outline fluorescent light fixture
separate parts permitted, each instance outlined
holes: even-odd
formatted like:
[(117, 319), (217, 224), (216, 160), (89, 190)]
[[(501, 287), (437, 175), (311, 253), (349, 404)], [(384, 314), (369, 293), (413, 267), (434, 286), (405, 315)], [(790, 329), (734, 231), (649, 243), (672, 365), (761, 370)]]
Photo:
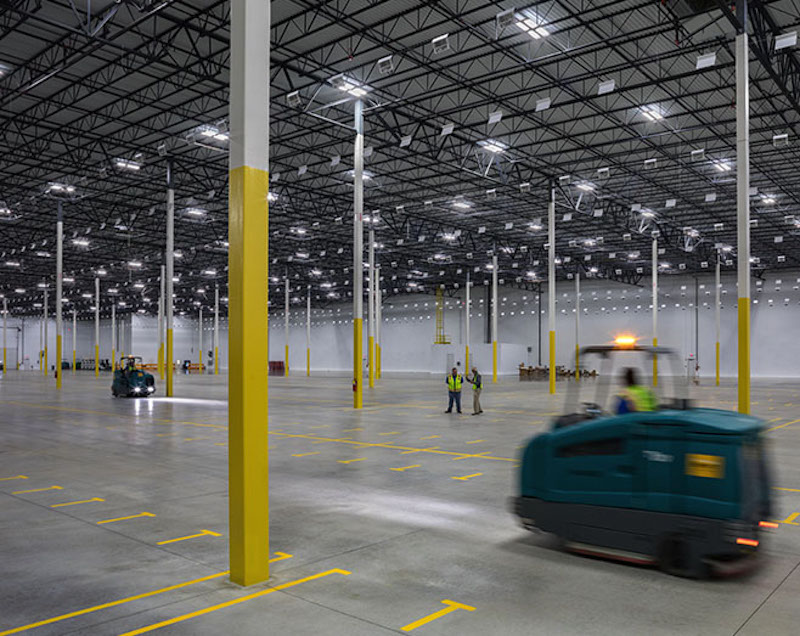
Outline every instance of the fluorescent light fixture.
[(539, 231), (543, 229), (543, 225), (541, 223), (533, 222), (528, 225), (530, 230), (535, 231)]
[(368, 91), (366, 87), (354, 80), (343, 75), (339, 75), (331, 79), (332, 85), (341, 91), (345, 92), (354, 97), (360, 98), (366, 95)]
[(51, 257), (51, 253), (46, 251), (38, 251), (34, 254), (39, 257), (43, 258), (47, 258)]
[[(116, 294), (119, 292), (118, 288), (109, 288), (108, 291), (108, 293), (112, 294)], [(89, 294), (89, 297), (91, 297), (91, 294)]]
[(202, 273), (207, 276), (216, 276), (217, 272), (216, 270), (212, 269), (207, 269), (202, 271)]
[(287, 94), (286, 98), (287, 104), (291, 107), (295, 108), (301, 105), (301, 100), (299, 91), (294, 91)]
[(440, 136), (446, 136), (452, 134), (454, 130), (454, 124), (444, 124), (441, 129)]
[(549, 31), (535, 19), (521, 14), (517, 16), (517, 26), (534, 39), (540, 39), (549, 35)]
[(314, 276), (320, 276), (322, 273), (322, 271), (316, 268), (311, 270), (310, 274)]
[(716, 52), (712, 52), (698, 56), (696, 62), (696, 70), (698, 70), (714, 66), (716, 63)]
[(790, 32), (784, 33), (775, 37), (775, 50), (777, 51), (786, 48), (792, 47), (796, 45), (797, 41), (797, 31)]
[(142, 289), (145, 287), (144, 283), (138, 282), (136, 283), (134, 283), (133, 286), (136, 289)]
[(80, 295), (83, 296), (81, 297), (88, 299), (90, 299), (94, 296), (90, 293), (84, 293)]
[(595, 190), (595, 186), (593, 184), (586, 182), (582, 183), (578, 183), (576, 187), (581, 190), (587, 192), (592, 192)]
[(772, 137), (773, 146), (777, 148), (778, 147), (784, 147), (789, 145), (788, 133), (780, 133), (782, 134), (777, 134)]
[(130, 160), (122, 158), (116, 158), (114, 161), (115, 167), (122, 170), (139, 171), (141, 168), (141, 164), (137, 162)]
[(491, 139), (484, 141), (478, 143), (483, 149), (495, 154), (499, 154), (504, 152), (508, 149), (507, 145), (501, 142)]
[(200, 217), (205, 216), (207, 212), (205, 209), (198, 208), (192, 207), (194, 208), (187, 208), (185, 211), (186, 214), (195, 217)]
[(654, 106), (642, 106), (642, 112), (645, 116), (645, 117), (651, 121), (656, 121), (661, 120), (664, 118), (658, 108)]
[(665, 203), (665, 207), (668, 208), (675, 208), (676, 206), (676, 199), (667, 199)]
[(460, 209), (467, 209), (471, 208), (471, 203), (467, 202), (462, 198), (457, 198), (452, 202), (453, 207)]
[(62, 277), (62, 282), (67, 283), (74, 283), (74, 278), (72, 277)]
[[(366, 170), (365, 169), (362, 173), (362, 178), (365, 182), (372, 179), (374, 175), (370, 172)], [(351, 178), (354, 178), (355, 176), (354, 170), (350, 170), (349, 169), (348, 174)]]
[(81, 247), (88, 247), (90, 243), (88, 239), (82, 238), (77, 238), (72, 240), (72, 244)]
[(410, 145), (412, 141), (412, 135), (408, 135), (401, 137), (399, 145), (401, 148), (410, 146)]
[(380, 73), (385, 75), (391, 73), (394, 69), (394, 65), (393, 60), (391, 55), (378, 59), (378, 68)]
[(615, 79), (604, 81), (599, 83), (598, 88), (597, 95), (607, 94), (615, 90)]
[(46, 192), (51, 193), (64, 193), (71, 194), (75, 192), (75, 186), (66, 184), (52, 182), (47, 185)]
[(499, 123), (501, 121), (503, 114), (500, 110), (489, 113), (488, 124), (491, 125)]
[(431, 42), (433, 49), (433, 53), (436, 54), (442, 53), (450, 50), (449, 34), (443, 34), (432, 39)]
[(545, 97), (537, 100), (535, 106), (535, 112), (540, 112), (548, 109), (551, 107), (552, 99), (549, 97)]
[(135, 268), (141, 268), (142, 266), (142, 262), (138, 261), (130, 261), (127, 263), (128, 267)]
[(641, 216), (644, 218), (653, 218), (657, 215), (651, 210), (646, 209), (641, 212)]
[(776, 200), (775, 198), (769, 196), (765, 196), (762, 200), (764, 204), (773, 204), (777, 201)]
[(100, 276), (105, 276), (107, 273), (108, 272), (104, 269), (98, 269), (97, 271), (96, 269), (96, 274)]
[(731, 170), (732, 169), (730, 164), (724, 161), (714, 161), (713, 163), (716, 169), (721, 172), (726, 172)]
[(23, 294), (27, 291), (23, 288), (16, 288), (14, 293)]
[(297, 258), (305, 259), (309, 257), (309, 253), (307, 252), (297, 252), (296, 254)]

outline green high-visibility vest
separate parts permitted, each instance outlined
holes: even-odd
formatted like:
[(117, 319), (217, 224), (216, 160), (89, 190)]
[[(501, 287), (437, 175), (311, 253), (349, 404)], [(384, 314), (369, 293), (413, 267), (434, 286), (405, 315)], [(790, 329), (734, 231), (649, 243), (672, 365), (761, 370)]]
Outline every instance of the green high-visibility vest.
[(635, 410), (640, 412), (655, 411), (657, 408), (657, 401), (655, 395), (649, 388), (641, 386), (630, 386), (627, 390), (628, 396), (633, 403)]
[(462, 378), (460, 374), (458, 374), (454, 377), (452, 374), (448, 374), (447, 378), (447, 382), (449, 391), (456, 392), (461, 391), (462, 382)]

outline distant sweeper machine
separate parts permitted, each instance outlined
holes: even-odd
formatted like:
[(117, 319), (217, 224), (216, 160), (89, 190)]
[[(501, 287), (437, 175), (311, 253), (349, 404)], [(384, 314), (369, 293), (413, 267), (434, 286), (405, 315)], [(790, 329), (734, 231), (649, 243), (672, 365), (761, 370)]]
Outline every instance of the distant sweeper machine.
[[(612, 345), (585, 347), (579, 353), (580, 361), (599, 355), (602, 371), (598, 381), (571, 382), (568, 392), (566, 413), (554, 420), (551, 430), (531, 439), (524, 451), (519, 476), (519, 495), (513, 499), (513, 509), (527, 529), (551, 532), (563, 539), (565, 548), (577, 553), (660, 567), (668, 573), (695, 578), (739, 573), (755, 564), (763, 528), (778, 527), (770, 518), (770, 491), (767, 459), (762, 436), (764, 425), (761, 420), (734, 412), (694, 407), (688, 397), (688, 388), (680, 359), (668, 349), (639, 346), (629, 337)], [(671, 362), (671, 376), (658, 378), (656, 391), (636, 383), (637, 372), (629, 364), (638, 360), (638, 368), (653, 369)], [(614, 396), (611, 390), (612, 379), (621, 376), (626, 387), (622, 395)], [(596, 394), (592, 402), (581, 401), (581, 393), (593, 390)], [(614, 363), (627, 357), (621, 374), (614, 371)], [(663, 388), (671, 384), (671, 395)]]
[(153, 375), (147, 372), (142, 369), (142, 358), (134, 356), (126, 356), (120, 360), (119, 364), (115, 370), (111, 389), (113, 397), (145, 397), (152, 396), (155, 391), (155, 380)]

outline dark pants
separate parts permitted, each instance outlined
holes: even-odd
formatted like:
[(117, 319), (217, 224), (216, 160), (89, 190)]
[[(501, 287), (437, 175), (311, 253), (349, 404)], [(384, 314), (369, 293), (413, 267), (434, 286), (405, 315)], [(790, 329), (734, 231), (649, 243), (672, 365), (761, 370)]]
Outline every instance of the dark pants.
[(449, 399), (448, 412), (452, 412), (453, 404), (455, 401), (456, 407), (458, 412), (461, 413), (461, 392), (448, 391)]

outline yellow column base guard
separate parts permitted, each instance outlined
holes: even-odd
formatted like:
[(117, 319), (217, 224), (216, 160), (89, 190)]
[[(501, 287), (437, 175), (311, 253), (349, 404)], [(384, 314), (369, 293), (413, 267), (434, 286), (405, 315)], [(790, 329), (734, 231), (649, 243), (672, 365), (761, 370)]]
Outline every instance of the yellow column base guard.
[(73, 350), (72, 363), (72, 373), (75, 374), (76, 372), (76, 350)]
[(287, 344), (285, 347), (285, 376), (288, 377), (289, 373), (289, 347)]
[(114, 349), (112, 349), (112, 371), (115, 371), (116, 369), (116, 353)]
[[(658, 386), (658, 356), (654, 354), (653, 361), (653, 386), (656, 387)], [(653, 346), (656, 347), (658, 346), (658, 339), (653, 337)]]
[(166, 353), (166, 357), (165, 361), (166, 365), (166, 397), (173, 397), (173, 384), (174, 380), (173, 375), (174, 367), (173, 358), (174, 360), (173, 341), (173, 330), (170, 328), (167, 332)]
[(354, 352), (354, 372), (353, 377), (354, 389), (354, 409), (361, 409), (363, 406), (363, 370), (362, 366), (363, 362), (363, 319), (357, 317), (353, 322), (354, 330), (353, 336), (354, 344), (353, 350)]
[(470, 351), (469, 346), (465, 346), (465, 363), (464, 367), (465, 371), (469, 371), (470, 369)]
[[(59, 333), (56, 338), (56, 345), (57, 349), (56, 354), (56, 388), (61, 390), (62, 386), (62, 337)], [(5, 353), (4, 351), (4, 373), (5, 371)]]
[(492, 382), (497, 384), (498, 380), (498, 371), (497, 348), (497, 341), (493, 341), (492, 345), (493, 347), (493, 371)]
[(306, 363), (307, 361), (307, 377), (310, 376), (310, 348), (307, 348)]
[(45, 347), (44, 354), (44, 366), (43, 371), (46, 376), (48, 374), (49, 368), (48, 349), (49, 348)]
[(368, 340), (368, 380), (370, 388), (374, 388), (374, 377), (375, 379), (374, 366), (375, 359), (374, 350), (374, 337), (369, 335)]
[(376, 367), (378, 380), (382, 378), (382, 349), (380, 345), (376, 345), (377, 359), (377, 363)]
[(576, 381), (580, 382), (580, 353), (579, 355), (580, 347), (576, 343), (575, 369), (575, 377)]
[(751, 354), (750, 341), (750, 322), (751, 318), (750, 311), (750, 298), (738, 298), (738, 411), (743, 414), (751, 414), (751, 395), (750, 358)]
[(163, 342), (159, 346), (157, 356), (157, 362), (159, 377), (162, 381), (164, 378), (164, 357)]
[(219, 362), (218, 347), (214, 347), (214, 373), (215, 375), (219, 375)]
[(99, 345), (95, 345), (95, 378), (99, 377)]
[(6, 358), (6, 349), (4, 346), (3, 351), (3, 374), (5, 374), (7, 369)]
[(720, 343), (716, 341), (716, 386), (720, 386)]
[(556, 335), (555, 331), (549, 331), (549, 391), (552, 396), (556, 393), (555, 356), (556, 350), (555, 352)]

